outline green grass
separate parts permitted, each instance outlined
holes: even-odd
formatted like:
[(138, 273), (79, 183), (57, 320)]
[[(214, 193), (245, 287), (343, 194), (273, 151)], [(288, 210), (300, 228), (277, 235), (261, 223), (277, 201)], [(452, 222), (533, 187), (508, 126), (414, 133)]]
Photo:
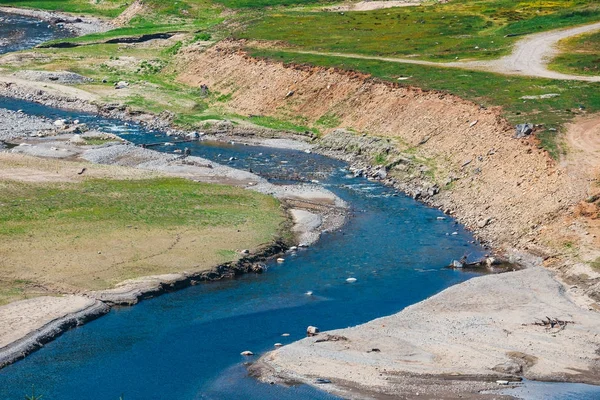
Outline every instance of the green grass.
[(257, 125), (273, 129), (289, 131), (302, 133), (311, 132), (318, 135), (319, 133), (318, 129), (307, 127), (309, 126), (300, 125), (287, 121), (267, 116), (253, 116), (248, 118), (249, 121)]
[(339, 126), (340, 122), (340, 120), (336, 115), (332, 114), (325, 114), (316, 121), (316, 124), (321, 126), (325, 128), (334, 128)]
[[(250, 49), (251, 56), (266, 57), (290, 63), (307, 64), (366, 72), (375, 77), (404, 85), (420, 87), (425, 89), (445, 91), (486, 106), (503, 106), (505, 116), (512, 124), (531, 122), (559, 130), (563, 124), (572, 120), (579, 112), (579, 107), (583, 106), (589, 112), (600, 112), (600, 83), (593, 83), (498, 75), (493, 73), (385, 62), (381, 61), (301, 54), (290, 52)], [(559, 134), (549, 130), (540, 136), (543, 145), (554, 157), (558, 157), (561, 151)], [(560, 96), (548, 99), (522, 100), (522, 96), (547, 94), (557, 92)], [(405, 81), (398, 81), (398, 77), (411, 77)]]
[(238, 34), (240, 38), (284, 41), (300, 49), (324, 52), (338, 52), (377, 56), (412, 56), (430, 60), (481, 59), (495, 58), (508, 53), (518, 37), (509, 35), (526, 34), (600, 20), (600, 7), (595, 0), (542, 1), (534, 0), (523, 1), (505, 0), (454, 0), (449, 3), (417, 7), (404, 7), (364, 12), (322, 12), (278, 11), (270, 13)]
[(322, 2), (322, 0), (213, 0), (229, 8), (239, 9), (250, 8), (259, 8), (281, 6), (301, 5), (312, 4), (316, 4)]
[(22, 183), (1, 184), (0, 203), (4, 206), (0, 218), (0, 237), (26, 233), (34, 227), (44, 230), (50, 224), (72, 224), (109, 221), (117, 225), (141, 224), (160, 227), (173, 226), (199, 227), (206, 226), (240, 226), (249, 222), (264, 224), (262, 209), (264, 205), (275, 203), (268, 198), (253, 192), (231, 187), (196, 183), (187, 180), (166, 178), (151, 180), (92, 180), (77, 184), (45, 185), (33, 185)]
[(104, 289), (124, 280), (149, 275), (208, 269), (222, 263), (239, 259), (239, 252), (235, 249), (256, 248), (269, 243), (283, 235), (283, 224), (286, 220), (279, 203), (275, 198), (241, 188), (212, 184), (203, 184), (176, 178), (165, 178), (120, 180), (91, 178), (77, 183), (27, 183), (8, 181), (0, 181), (0, 253), (4, 255), (0, 269), (0, 303), (17, 300), (35, 294), (36, 287), (47, 287), (52, 294), (65, 288), (93, 290)]
[(583, 35), (562, 41), (560, 45), (561, 54), (552, 61), (550, 65), (550, 69), (565, 73), (583, 75), (600, 75), (600, 32)]

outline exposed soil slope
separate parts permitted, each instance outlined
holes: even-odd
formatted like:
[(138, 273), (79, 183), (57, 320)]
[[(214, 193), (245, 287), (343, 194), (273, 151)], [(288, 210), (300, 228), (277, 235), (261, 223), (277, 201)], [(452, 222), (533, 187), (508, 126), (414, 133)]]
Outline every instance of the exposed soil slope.
[(313, 67), (285, 66), (279, 63), (252, 59), (235, 49), (235, 42), (215, 47), (204, 53), (188, 53), (184, 55), (187, 64), (179, 77), (180, 81), (195, 85), (207, 84), (212, 90), (233, 94), (228, 106), (230, 112), (246, 115), (263, 115), (296, 119), (312, 124), (324, 116), (336, 116), (338, 126), (387, 138), (410, 158), (423, 166), (409, 174), (402, 174), (402, 163), (391, 170), (391, 175), (398, 174), (405, 180), (426, 181), (451, 190), (442, 192), (427, 201), (457, 215), (461, 221), (497, 245), (515, 245), (536, 240), (532, 232), (587, 195), (587, 186), (582, 179), (570, 180), (532, 140), (513, 139), (514, 130), (500, 116), (499, 110), (482, 108), (478, 105), (448, 94), (414, 88), (403, 88), (370, 79), (364, 75)]

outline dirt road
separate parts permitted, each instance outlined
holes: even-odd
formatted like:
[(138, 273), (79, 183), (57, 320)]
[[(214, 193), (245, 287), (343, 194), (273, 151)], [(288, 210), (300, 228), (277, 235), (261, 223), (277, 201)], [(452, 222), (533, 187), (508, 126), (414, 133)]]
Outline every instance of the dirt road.
[(410, 58), (380, 57), (347, 53), (289, 50), (297, 53), (371, 60), (452, 68), (473, 69), (512, 75), (517, 75), (566, 80), (574, 80), (594, 82), (600, 82), (600, 76), (583, 76), (564, 74), (546, 69), (548, 62), (559, 53), (556, 47), (558, 41), (571, 37), (600, 30), (600, 22), (566, 29), (544, 32), (527, 36), (517, 42), (512, 53), (505, 57), (495, 60), (455, 62), (446, 63), (427, 61)]

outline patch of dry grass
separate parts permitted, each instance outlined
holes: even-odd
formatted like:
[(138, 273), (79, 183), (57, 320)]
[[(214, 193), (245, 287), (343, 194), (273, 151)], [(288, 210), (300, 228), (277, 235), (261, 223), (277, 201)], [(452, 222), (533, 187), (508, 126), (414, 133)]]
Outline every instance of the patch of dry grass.
[[(197, 183), (182, 179), (161, 177), (155, 173), (126, 168), (43, 159), (0, 153), (0, 304), (41, 294), (56, 293), (75, 293), (84, 290), (97, 290), (109, 288), (124, 280), (149, 275), (210, 269), (217, 264), (238, 259), (238, 250), (256, 248), (271, 241), (278, 236), (285, 218), (277, 200), (271, 197), (231, 186)], [(87, 171), (82, 175), (77, 174), (84, 166)]]

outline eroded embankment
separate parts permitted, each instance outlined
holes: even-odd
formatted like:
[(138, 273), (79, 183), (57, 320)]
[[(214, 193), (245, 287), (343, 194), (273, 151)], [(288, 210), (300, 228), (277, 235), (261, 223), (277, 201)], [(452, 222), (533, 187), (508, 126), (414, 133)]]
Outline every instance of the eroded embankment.
[[(445, 93), (400, 86), (371, 79), (366, 75), (316, 67), (290, 65), (251, 58), (241, 51), (237, 42), (228, 42), (200, 54), (191, 50), (181, 56), (182, 71), (178, 80), (193, 85), (207, 84), (213, 90), (232, 95), (227, 107), (231, 112), (246, 115), (263, 115), (317, 125), (319, 120), (329, 119), (336, 122), (326, 133), (331, 133), (334, 128), (345, 128), (390, 140), (390, 145), (382, 147), (381, 158), (369, 153), (362, 160), (387, 166), (384, 180), (402, 182), (404, 189), (455, 216), (477, 234), (497, 246), (535, 247), (539, 240), (539, 231), (546, 223), (585, 197), (587, 185), (583, 176), (568, 176), (554, 164), (533, 139), (513, 139), (514, 129), (502, 118), (500, 109), (488, 109)], [(342, 137), (339, 141), (329, 137), (323, 143), (332, 149), (361, 156), (360, 146), (373, 139), (353, 140)], [(403, 154), (407, 162), (396, 158)]]

